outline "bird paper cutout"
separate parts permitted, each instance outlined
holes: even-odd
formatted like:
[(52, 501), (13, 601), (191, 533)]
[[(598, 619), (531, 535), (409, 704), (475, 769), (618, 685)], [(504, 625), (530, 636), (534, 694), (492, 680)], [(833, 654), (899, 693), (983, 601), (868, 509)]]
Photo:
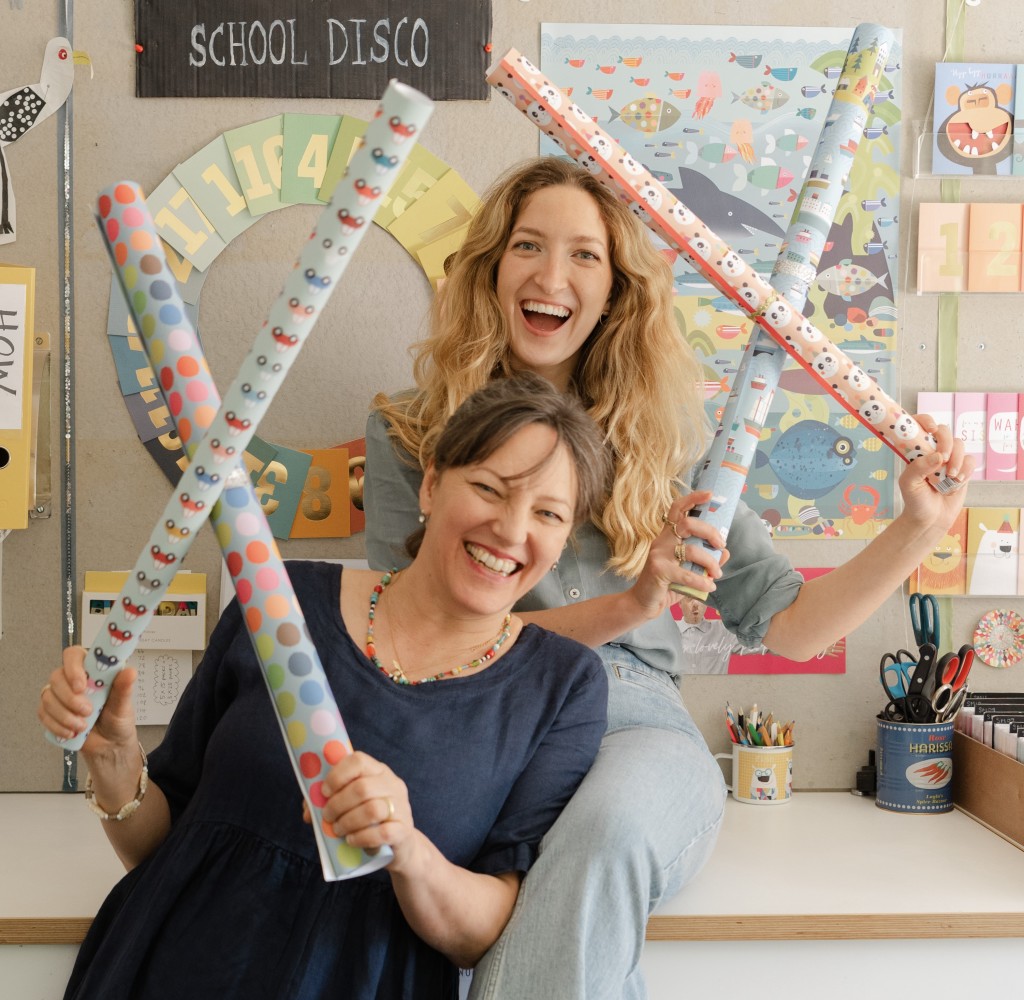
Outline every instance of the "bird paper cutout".
[(39, 82), (20, 86), (0, 94), (0, 245), (14, 242), (16, 238), (15, 196), (4, 149), (56, 111), (67, 101), (74, 81), (74, 64), (92, 64), (85, 53), (73, 49), (66, 38), (56, 37), (47, 42)]

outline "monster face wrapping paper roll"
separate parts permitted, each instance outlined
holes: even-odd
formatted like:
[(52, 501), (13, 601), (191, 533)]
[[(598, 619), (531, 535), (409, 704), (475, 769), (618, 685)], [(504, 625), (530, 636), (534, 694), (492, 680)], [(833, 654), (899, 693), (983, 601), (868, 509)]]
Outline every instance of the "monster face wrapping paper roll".
[[(521, 54), (512, 49), (489, 72), (488, 81), (573, 158), (629, 203), (640, 219), (671, 246), (678, 248), (711, 283), (739, 305), (835, 399), (906, 462), (935, 451), (935, 441), (915, 420), (752, 268), (667, 189)], [(929, 480), (939, 492), (952, 492), (963, 485), (940, 470)], [(850, 94), (851, 100), (862, 100), (861, 94)]]
[(69, 749), (80, 748), (103, 706), (109, 681), (124, 665), (203, 521), (213, 513), (217, 532), (303, 793), (311, 809), (325, 880), (350, 877), (381, 867), (391, 857), (388, 850), (371, 857), (344, 844), (320, 820), (319, 782), (329, 766), (352, 749), (262, 510), (239, 459), (368, 226), (364, 196), (368, 181), (383, 193), (397, 174), (413, 144), (406, 140), (421, 130), (432, 110), (432, 101), (393, 80), (346, 175), (324, 213), (221, 405), (163, 254), (139, 188), (127, 182), (116, 184), (100, 195), (98, 219), (128, 303), (191, 460), (137, 562), (124, 591), (101, 628), (103, 638), (87, 654), (88, 695), (94, 706), (86, 732), (69, 741), (52, 740)]

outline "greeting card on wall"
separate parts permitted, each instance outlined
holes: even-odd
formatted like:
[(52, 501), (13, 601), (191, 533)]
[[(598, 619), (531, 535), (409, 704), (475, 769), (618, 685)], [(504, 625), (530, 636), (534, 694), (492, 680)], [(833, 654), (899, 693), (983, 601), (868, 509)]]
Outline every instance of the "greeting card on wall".
[(1013, 145), (1016, 67), (1012, 64), (940, 62), (936, 64), (934, 96), (934, 141), (932, 174), (1010, 174)]
[(986, 396), (986, 472), (988, 480), (1015, 480), (1018, 474), (1017, 461), (1018, 439), (1018, 394), (1014, 392), (988, 392)]
[(939, 292), (961, 292), (966, 290), (968, 263), (969, 206), (965, 203), (920, 203), (918, 211), (918, 250), (917, 273), (918, 291)]
[(918, 393), (917, 400), (917, 413), (922, 414), (929, 414), (940, 424), (944, 424), (952, 429), (954, 425), (954, 393), (950, 391), (923, 391)]
[[(1015, 175), (1024, 175), (1024, 87), (1020, 88), (1015, 87), (1013, 112), (1014, 120), (1014, 129), (1013, 148), (1011, 172)], [(1016, 72), (1015, 76), (1024, 81), (1024, 65), (1018, 64), (1015, 68)]]
[[(814, 28), (543, 23), (540, 66), (579, 106), (738, 253), (768, 278), (777, 259), (851, 43), (851, 30)], [(777, 536), (872, 538), (893, 512), (893, 463), (887, 449), (792, 361), (770, 403), (754, 467), (749, 470), (744, 498)], [(889, 394), (897, 339), (896, 304), (901, 120), (899, 58), (894, 54), (886, 66), (812, 285), (802, 311)], [(748, 316), (673, 251), (677, 323), (703, 366), (706, 409), (718, 424), (753, 326)], [(542, 137), (541, 152), (560, 155), (556, 144)], [(812, 179), (832, 183), (824, 170)]]
[(938, 595), (962, 595), (966, 592), (967, 568), (968, 510), (963, 508), (956, 519), (908, 581), (908, 593), (928, 593)]
[(1017, 593), (1020, 510), (1015, 508), (973, 507), (968, 510), (967, 570), (968, 574), (967, 594), (975, 595), (1013, 595)]
[(975, 461), (975, 476), (980, 479), (986, 478), (986, 446), (985, 441), (986, 419), (986, 400), (984, 392), (955, 392), (954, 397), (954, 414), (953, 435), (963, 442), (965, 454), (973, 457)]

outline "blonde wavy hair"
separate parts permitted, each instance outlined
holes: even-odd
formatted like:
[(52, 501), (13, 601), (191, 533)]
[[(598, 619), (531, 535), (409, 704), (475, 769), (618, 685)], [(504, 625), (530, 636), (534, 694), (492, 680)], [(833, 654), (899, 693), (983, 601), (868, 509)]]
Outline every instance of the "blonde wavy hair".
[(380, 393), (372, 403), (390, 425), (390, 435), (426, 468), (444, 423), (467, 397), (493, 378), (515, 374), (509, 327), (496, 296), (497, 271), (518, 216), (530, 196), (543, 188), (563, 186), (581, 190), (593, 197), (608, 231), (613, 280), (609, 312), (592, 332), (581, 352), (570, 384), (611, 445), (614, 461), (614, 484), (594, 523), (608, 538), (612, 555), (607, 566), (623, 577), (636, 577), (645, 562), (651, 542), (662, 528), (661, 516), (677, 492), (690, 492), (684, 478), (705, 450), (711, 429), (703, 407), (700, 365), (674, 321), (672, 272), (665, 258), (655, 249), (644, 226), (622, 201), (583, 168), (563, 158), (540, 157), (510, 170), (488, 190), (432, 306), (430, 336), (413, 346), (415, 389), (392, 398)]

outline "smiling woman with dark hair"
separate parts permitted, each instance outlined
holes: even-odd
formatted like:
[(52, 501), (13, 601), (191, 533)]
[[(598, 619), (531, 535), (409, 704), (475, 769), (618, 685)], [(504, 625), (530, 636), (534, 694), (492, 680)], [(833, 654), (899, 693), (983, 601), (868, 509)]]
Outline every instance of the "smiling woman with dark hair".
[[(325, 883), (300, 793), (237, 602), (226, 611), (160, 745), (146, 762), (137, 737), (132, 700), (135, 671), (123, 670), (80, 753), (89, 767), (91, 803), (129, 874), (111, 891), (83, 944), (66, 996), (75, 1000), (183, 1000), (263, 997), (356, 1000), (457, 997), (459, 967), (471, 967), (500, 935), (542, 838), (590, 766), (606, 723), (607, 685), (599, 658), (585, 646), (524, 622), (510, 609), (556, 562), (576, 524), (594, 515), (606, 493), (610, 462), (602, 437), (579, 403), (533, 375), (494, 382), (467, 398), (437, 439), (436, 458), (423, 475), (418, 497), (423, 524), (408, 568), (383, 574), (320, 563), (288, 563), (289, 574), (356, 752), (337, 761), (322, 782), (323, 820), (351, 845), (369, 850), (388, 844), (395, 856), (384, 870), (338, 882)], [(69, 649), (40, 696), (39, 717), (60, 738), (81, 731), (90, 712), (81, 648)]]

